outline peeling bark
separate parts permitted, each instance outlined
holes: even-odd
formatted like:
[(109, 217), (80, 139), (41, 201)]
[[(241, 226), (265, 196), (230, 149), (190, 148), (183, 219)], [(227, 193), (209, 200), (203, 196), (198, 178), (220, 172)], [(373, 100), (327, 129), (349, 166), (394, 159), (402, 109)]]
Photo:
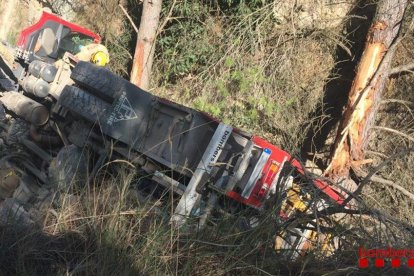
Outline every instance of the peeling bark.
[[(331, 152), (331, 161), (328, 167), (325, 171), (325, 175), (334, 181), (338, 182), (349, 179), (350, 170), (352, 169), (357, 171), (362, 164), (366, 163), (364, 151), (368, 142), (370, 129), (373, 125), (376, 113), (380, 104), (382, 92), (389, 75), (391, 60), (395, 50), (394, 44), (400, 28), (405, 9), (407, 5), (407, 0), (383, 0), (378, 3), (377, 13), (369, 31), (364, 52), (359, 63), (356, 76), (350, 91), (348, 102), (341, 121), (333, 149)], [(352, 191), (355, 187), (348, 187)]]

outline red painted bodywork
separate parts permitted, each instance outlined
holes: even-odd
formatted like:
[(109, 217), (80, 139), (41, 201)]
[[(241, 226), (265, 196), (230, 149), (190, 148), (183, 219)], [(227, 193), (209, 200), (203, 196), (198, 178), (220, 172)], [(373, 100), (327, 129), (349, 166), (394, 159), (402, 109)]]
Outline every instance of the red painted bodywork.
[[(262, 172), (262, 176), (255, 185), (255, 186), (249, 198), (243, 198), (239, 193), (232, 191), (227, 192), (227, 196), (241, 203), (257, 209), (261, 208), (264, 200), (275, 178), (279, 177), (279, 172), (282, 167), (284, 162), (289, 162), (300, 174), (304, 175), (304, 169), (298, 160), (292, 158), (291, 155), (261, 138), (253, 135), (252, 140), (255, 145), (261, 148), (266, 148), (272, 151), (269, 159), (265, 165)], [(327, 183), (319, 179), (315, 179), (312, 183), (330, 198), (339, 204), (342, 204), (344, 200), (343, 196), (331, 186)], [(278, 164), (278, 170), (273, 173), (270, 169), (273, 164)]]
[[(313, 179), (313, 184), (320, 190), (333, 200), (337, 202), (338, 204), (342, 205), (345, 199), (344, 199), (343, 195), (326, 182), (320, 179)], [(303, 167), (298, 160), (294, 159), (291, 162), (292, 166), (296, 168), (297, 169), (299, 173), (304, 174), (304, 169)]]
[(17, 45), (19, 47), (25, 47), (27, 42), (30, 35), (31, 34), (41, 29), (47, 21), (52, 21), (65, 26), (72, 30), (73, 32), (77, 32), (93, 38), (95, 43), (101, 43), (101, 37), (97, 34), (88, 29), (64, 20), (56, 15), (45, 12), (43, 12), (41, 17), (38, 22), (33, 25), (26, 28), (21, 32)]

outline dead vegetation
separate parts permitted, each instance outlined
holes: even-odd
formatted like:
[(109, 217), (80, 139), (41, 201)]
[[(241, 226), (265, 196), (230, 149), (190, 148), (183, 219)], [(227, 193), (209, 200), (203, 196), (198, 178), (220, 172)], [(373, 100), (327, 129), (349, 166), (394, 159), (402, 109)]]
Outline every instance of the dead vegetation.
[[(387, 84), (380, 110), (368, 147), (367, 156), (371, 161), (362, 167), (367, 175), (377, 167), (381, 166), (374, 176), (367, 180), (361, 195), (361, 214), (354, 214), (350, 223), (333, 225), (332, 230), (343, 242), (342, 249), (329, 258), (322, 258), (317, 250), (297, 262), (288, 263), (273, 251), (274, 236), (281, 228), (271, 215), (265, 217), (254, 230), (235, 233), (232, 226), (238, 222), (236, 217), (227, 218), (201, 233), (178, 233), (165, 223), (164, 211), (157, 200), (145, 206), (128, 193), (128, 187), (133, 184), (134, 175), (127, 168), (110, 171), (90, 185), (81, 186), (75, 195), (62, 194), (55, 205), (48, 207), (47, 215), (38, 219), (43, 222), (41, 229), (17, 229), (13, 226), (0, 227), (1, 270), (6, 274), (100, 274), (104, 275), (163, 274), (290, 274), (310, 273), (317, 274), (336, 271), (340, 274), (356, 272), (357, 251), (360, 246), (379, 247), (391, 244), (395, 247), (410, 246), (412, 241), (413, 203), (414, 154), (408, 151), (413, 148), (414, 118), (413, 74), (405, 72), (392, 77)], [(319, 28), (311, 24), (302, 29), (294, 14), (286, 21), (275, 20), (274, 5), (277, 1), (233, 18), (212, 5), (200, 25), (188, 25), (199, 28), (195, 34), (183, 34), (175, 39), (175, 45), (189, 45), (188, 49), (199, 47), (204, 51), (192, 53), (196, 57), (188, 57), (182, 49), (175, 49), (170, 56), (159, 50), (154, 66), (155, 74), (152, 92), (175, 101), (209, 112), (239, 127), (261, 135), (287, 150), (298, 153), (310, 128), (321, 129), (330, 117), (330, 110), (324, 109), (324, 97), (331, 81), (350, 84), (352, 79), (343, 79), (342, 72), (334, 70), (338, 64), (354, 59), (358, 54), (352, 46), (357, 27), (344, 34), (345, 25), (353, 21), (351, 14), (335, 25)], [(104, 34), (106, 44), (115, 49), (113, 70), (127, 74), (127, 65), (132, 57), (128, 52), (131, 28), (114, 0), (102, 7), (102, 2), (94, 1), (79, 14), (84, 14), (91, 10), (102, 10), (102, 14), (110, 14), (110, 20), (100, 18), (92, 24), (92, 17), (81, 17), (80, 21), (89, 22), (90, 26)], [(395, 66), (414, 61), (412, 27), (407, 26), (405, 38), (396, 50)], [(186, 22), (193, 7), (177, 5), (172, 14), (175, 19), (168, 23), (160, 37), (161, 42), (174, 32), (169, 33), (175, 22)], [(192, 58), (203, 61), (182, 70), (166, 59), (172, 57), (184, 62)], [(312, 155), (326, 157), (326, 152), (320, 148), (317, 153), (312, 149)], [(358, 1), (359, 6), (371, 5), (370, 1)], [(333, 140), (328, 140), (323, 146), (328, 149)], [(166, 79), (166, 71), (176, 77)], [(336, 108), (341, 109), (341, 104), (327, 107)], [(318, 114), (314, 111), (319, 107), (323, 111)], [(339, 49), (347, 54), (338, 56)], [(297, 11), (306, 12), (306, 7)]]

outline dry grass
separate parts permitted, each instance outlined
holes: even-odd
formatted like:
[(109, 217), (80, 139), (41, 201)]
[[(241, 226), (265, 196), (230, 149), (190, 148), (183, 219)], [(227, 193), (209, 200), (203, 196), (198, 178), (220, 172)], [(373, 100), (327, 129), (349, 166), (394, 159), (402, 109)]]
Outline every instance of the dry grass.
[[(413, 148), (413, 140), (403, 136), (405, 134), (414, 139), (414, 119), (413, 112), (414, 104), (413, 89), (412, 85), (414, 78), (412, 74), (407, 74), (392, 77), (384, 92), (383, 101), (376, 124), (378, 126), (394, 129), (403, 134), (401, 135), (379, 129), (373, 130), (372, 139), (369, 146), (369, 158), (374, 158), (374, 165), (387, 159), (397, 152), (406, 149)], [(392, 188), (376, 183), (372, 184), (371, 191), (366, 191), (375, 207), (385, 210), (390, 214), (412, 224), (414, 223), (414, 217), (412, 213), (413, 204), (409, 198), (398, 191)], [(381, 171), (378, 174), (384, 178), (388, 179), (403, 187), (413, 193), (412, 185), (414, 176), (412, 168), (414, 164), (414, 155), (411, 153), (394, 161)], [(414, 54), (412, 47), (414, 40), (411, 33), (403, 40), (397, 51), (394, 61), (395, 65), (404, 64), (414, 59)]]
[[(141, 204), (131, 192), (136, 176), (129, 168), (105, 168), (93, 185), (85, 185), (74, 194), (64, 193), (48, 206), (39, 229), (18, 229), (14, 226), (0, 228), (0, 270), (5, 274), (63, 274), (136, 275), (205, 274), (209, 275), (226, 274), (259, 275), (289, 274), (356, 273), (358, 246), (373, 247), (391, 245), (397, 248), (411, 245), (412, 235), (399, 224), (393, 223), (381, 216), (354, 215), (350, 222), (337, 224), (332, 230), (341, 238), (343, 247), (330, 258), (324, 258), (316, 251), (295, 262), (288, 262), (273, 251), (274, 236), (281, 227), (271, 212), (264, 215), (259, 226), (252, 230), (242, 231), (235, 226), (245, 214), (229, 215), (200, 232), (172, 229), (168, 223), (168, 214), (171, 210), (169, 198), (159, 201), (155, 199), (148, 204)], [(305, 137), (306, 131), (316, 119), (310, 115), (322, 101), (327, 83), (333, 75), (332, 68), (340, 61), (334, 50), (347, 44), (341, 33), (342, 26), (331, 29), (291, 30), (292, 21), (285, 25), (277, 23), (272, 16), (273, 5), (256, 12), (250, 12), (236, 19), (221, 15), (209, 15), (205, 23), (205, 40), (215, 47), (216, 51), (203, 71), (182, 76), (174, 82), (157, 88), (162, 71), (156, 69), (153, 92), (167, 98), (211, 113), (229, 123), (265, 137), (288, 151), (297, 152)], [(413, 75), (404, 75), (391, 80), (383, 99), (398, 99), (398, 102), (383, 102), (377, 125), (394, 128), (413, 137)], [(362, 196), (366, 206), (362, 210), (377, 209), (397, 219), (414, 224), (411, 201), (395, 189), (376, 183), (371, 183), (365, 188)], [(110, 21), (106, 17), (95, 22), (93, 16), (83, 17), (81, 21), (105, 35), (108, 43), (117, 45), (117, 49), (128, 48), (118, 40), (126, 28), (119, 19), (117, 4), (101, 5), (103, 1), (92, 1), (90, 6), (97, 10), (106, 9), (102, 14), (110, 14)], [(367, 156), (374, 159), (372, 166), (365, 167), (368, 171), (400, 150), (414, 146), (409, 140), (387, 132), (374, 131)], [(412, 186), (414, 157), (412, 153), (392, 162), (378, 173), (381, 177), (392, 180), (414, 193)], [(408, 38), (398, 50), (396, 58), (398, 65), (414, 59), (413, 38)], [(113, 56), (113, 60), (122, 59), (114, 69), (127, 74), (128, 70), (122, 67), (130, 57), (123, 49)], [(158, 60), (158, 68), (162, 68), (163, 60)]]
[[(159, 95), (210, 113), (240, 128), (253, 132), (262, 136), (290, 151), (297, 151), (298, 147), (303, 141), (306, 131), (313, 119), (308, 116), (322, 100), (324, 93), (324, 87), (329, 78), (334, 64), (335, 40), (329, 38), (337, 31), (332, 30), (293, 34), (272, 26), (276, 24), (266, 15), (272, 9), (263, 11), (260, 16), (254, 15), (248, 15), (238, 24), (227, 29), (219, 40), (217, 52), (223, 54), (212, 57), (211, 64), (205, 71), (195, 76), (190, 75), (183, 78), (176, 84), (157, 88), (152, 91)], [(256, 30), (252, 31), (252, 26), (246, 22), (257, 20)]]
[[(170, 200), (159, 201), (158, 197), (144, 204), (131, 194), (137, 177), (131, 169), (119, 166), (104, 167), (94, 184), (86, 186), (79, 183), (75, 193), (62, 193), (46, 209), (38, 219), (40, 228), (23, 228), (12, 225), (0, 227), (0, 271), (6, 274), (31, 275), (158, 275), (191, 275), (198, 274), (215, 275), (232, 274), (253, 275), (318, 274), (340, 270), (351, 272), (355, 270), (358, 248), (391, 244), (395, 247), (406, 246), (409, 235), (398, 225), (391, 223), (382, 217), (362, 215), (353, 216), (350, 221), (341, 221), (333, 226), (332, 230), (341, 240), (341, 249), (327, 259), (317, 249), (306, 256), (295, 261), (288, 261), (281, 255), (276, 254), (273, 248), (275, 235), (283, 226), (275, 217), (274, 207), (260, 217), (258, 225), (250, 229), (238, 227), (243, 218), (252, 214), (245, 211), (223, 216), (200, 231), (190, 228), (177, 230), (169, 225)], [(306, 217), (299, 216), (289, 223), (304, 223)]]

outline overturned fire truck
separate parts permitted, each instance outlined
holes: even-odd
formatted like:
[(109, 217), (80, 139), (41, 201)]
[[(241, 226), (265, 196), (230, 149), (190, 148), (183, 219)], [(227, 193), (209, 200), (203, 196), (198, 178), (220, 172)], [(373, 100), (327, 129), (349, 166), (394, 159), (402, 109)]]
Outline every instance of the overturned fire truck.
[[(70, 185), (77, 176), (92, 179), (104, 163), (115, 158), (123, 158), (134, 164), (146, 178), (145, 187), (139, 185), (134, 188), (160, 187), (168, 194), (177, 199), (175, 209), (170, 215), (170, 223), (177, 227), (187, 226), (189, 217), (195, 219), (198, 226), (204, 226), (216, 208), (224, 208), (223, 201), (231, 201), (240, 208), (251, 208), (259, 213), (270, 206), (278, 206), (276, 211), (280, 220), (287, 220), (298, 212), (305, 213), (344, 203), (343, 195), (325, 181), (310, 176), (299, 161), (286, 152), (258, 136), (252, 135), (226, 124), (207, 114), (152, 95), (109, 71), (77, 56), (85, 46), (101, 41), (99, 36), (83, 28), (65, 21), (53, 15), (44, 14), (40, 22), (22, 32), (13, 60), (2, 59), (3, 85), (0, 100), (1, 137), (8, 149), (3, 147), (0, 156), (0, 168), (16, 171), (13, 181), (15, 189), (30, 182), (38, 186), (54, 183), (57, 189), (63, 185)], [(310, 228), (294, 226), (280, 232), (275, 243), (276, 250), (293, 250), (293, 256), (297, 256), (310, 247), (318, 233)], [(92, 161), (94, 165), (89, 169), (85, 164)], [(24, 207), (28, 204), (21, 199), (19, 203)], [(333, 239), (326, 238), (324, 243), (332, 243)], [(17, 193), (12, 191), (7, 196), (12, 197)], [(84, 148), (92, 153), (86, 156)], [(30, 196), (25, 196), (26, 201), (30, 201)], [(33, 188), (25, 187), (35, 193)]]

